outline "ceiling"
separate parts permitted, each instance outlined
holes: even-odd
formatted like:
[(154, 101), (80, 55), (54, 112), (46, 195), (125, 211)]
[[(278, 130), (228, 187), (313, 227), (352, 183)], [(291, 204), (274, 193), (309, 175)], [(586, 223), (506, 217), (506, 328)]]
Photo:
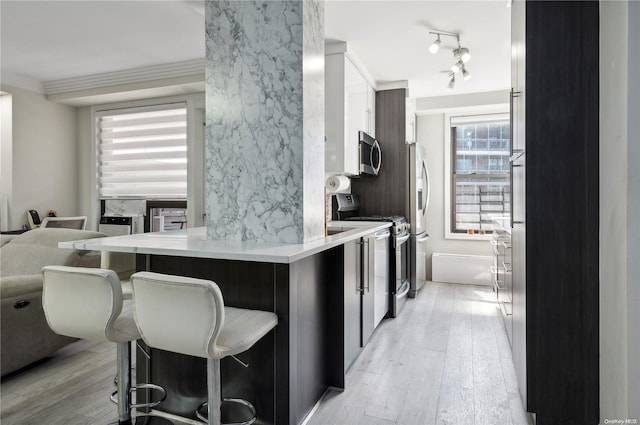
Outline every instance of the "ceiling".
[[(346, 41), (350, 50), (378, 85), (399, 81), (408, 81), (411, 97), (424, 97), (501, 90), (509, 88), (510, 56), (510, 30), (509, 11), (504, 0), (446, 1), (352, 1), (328, 0), (325, 4), (325, 34), (327, 41)], [(21, 1), (1, 0), (0, 5), (0, 76), (3, 82), (28, 81), (35, 84), (96, 74), (202, 59), (205, 51), (203, 1), (165, 0), (107, 1)], [(428, 46), (436, 38), (427, 33), (432, 29), (459, 33), (462, 46), (470, 50), (473, 59), (466, 66), (473, 76), (468, 82), (458, 78), (455, 89), (447, 89), (447, 71), (454, 61), (452, 50), (455, 46), (455, 38), (443, 37), (440, 51), (435, 56), (429, 53)]]

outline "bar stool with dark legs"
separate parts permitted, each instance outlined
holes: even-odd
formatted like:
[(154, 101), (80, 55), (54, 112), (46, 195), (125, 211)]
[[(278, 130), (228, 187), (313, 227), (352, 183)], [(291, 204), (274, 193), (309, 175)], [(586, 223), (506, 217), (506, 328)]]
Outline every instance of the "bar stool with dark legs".
[[(79, 338), (113, 342), (117, 343), (117, 393), (112, 394), (112, 400), (117, 400), (118, 410), (118, 424), (127, 425), (132, 423), (131, 408), (154, 407), (163, 401), (167, 393), (162, 387), (151, 384), (143, 384), (131, 387), (131, 342), (141, 338), (133, 316), (133, 303), (130, 299), (123, 301), (122, 284), (113, 270), (62, 266), (48, 266), (43, 268), (43, 289), (42, 302), (47, 321), (52, 330), (59, 334)], [(131, 404), (131, 394), (137, 387), (160, 392), (160, 400), (142, 404)]]
[(220, 359), (246, 351), (277, 325), (278, 319), (274, 313), (263, 311), (226, 307), (219, 287), (213, 281), (147, 272), (138, 272), (131, 276), (136, 322), (143, 340), (151, 347), (173, 352), (207, 359), (208, 419), (203, 418), (198, 409), (196, 415), (207, 423), (216, 425), (221, 423), (221, 401), (235, 402), (248, 407), (252, 417), (239, 423), (247, 425), (256, 421), (255, 408), (245, 400), (221, 398), (220, 369)]

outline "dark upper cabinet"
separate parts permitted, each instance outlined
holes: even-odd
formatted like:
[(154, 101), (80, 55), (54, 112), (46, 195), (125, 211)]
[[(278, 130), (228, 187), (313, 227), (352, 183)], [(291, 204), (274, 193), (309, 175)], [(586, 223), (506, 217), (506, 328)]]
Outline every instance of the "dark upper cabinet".
[(381, 152), (381, 165), (379, 174), (375, 176), (362, 175), (358, 178), (352, 179), (352, 192), (359, 195), (361, 204), (360, 215), (366, 216), (377, 215), (401, 215), (409, 217), (409, 202), (408, 198), (409, 176), (408, 164), (409, 158), (409, 151), (406, 144), (407, 107), (406, 102), (406, 89), (376, 91), (375, 116), (376, 139), (380, 142)]

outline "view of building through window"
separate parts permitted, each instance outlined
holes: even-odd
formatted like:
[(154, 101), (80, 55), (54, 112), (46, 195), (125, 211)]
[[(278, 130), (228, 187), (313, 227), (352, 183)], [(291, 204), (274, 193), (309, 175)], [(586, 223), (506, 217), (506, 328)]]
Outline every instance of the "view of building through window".
[(453, 120), (451, 125), (452, 155), (452, 210), (451, 231), (455, 233), (466, 233), (471, 230), (476, 231), (493, 231), (493, 216), (508, 216), (510, 212), (511, 197), (509, 168), (510, 146), (510, 127), (508, 119), (496, 116), (494, 120), (488, 121), (486, 116), (476, 122), (468, 121), (457, 124)]

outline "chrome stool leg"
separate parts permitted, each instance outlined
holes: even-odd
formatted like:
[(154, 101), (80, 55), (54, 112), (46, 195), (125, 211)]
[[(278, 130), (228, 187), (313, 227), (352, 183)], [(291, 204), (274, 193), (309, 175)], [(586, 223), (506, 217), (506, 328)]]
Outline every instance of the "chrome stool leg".
[(131, 387), (131, 347), (129, 342), (117, 343), (117, 359), (118, 381), (118, 419), (120, 423), (126, 423), (131, 421), (130, 395), (129, 391)]
[[(163, 387), (153, 384), (142, 384), (134, 386), (131, 385), (131, 346), (130, 342), (117, 343), (117, 390), (111, 394), (110, 399), (118, 406), (118, 420), (117, 424), (124, 425), (132, 424), (131, 409), (134, 408), (155, 407), (164, 401), (167, 395), (166, 391)], [(161, 395), (159, 400), (146, 403), (132, 403), (132, 393), (138, 389), (147, 389), (159, 391)]]
[[(216, 425), (220, 424), (225, 425), (252, 425), (257, 419), (255, 407), (249, 402), (245, 400), (236, 398), (222, 398), (220, 386), (220, 359), (207, 359), (207, 374), (208, 402), (200, 404), (196, 412), (196, 416), (205, 423)], [(251, 417), (245, 421), (235, 422), (222, 422), (222, 402), (233, 403), (247, 408), (251, 415)], [(208, 415), (204, 416), (200, 411), (207, 407)]]
[(220, 359), (207, 359), (207, 375), (208, 397), (208, 424), (217, 424), (221, 423), (221, 394), (220, 371)]

